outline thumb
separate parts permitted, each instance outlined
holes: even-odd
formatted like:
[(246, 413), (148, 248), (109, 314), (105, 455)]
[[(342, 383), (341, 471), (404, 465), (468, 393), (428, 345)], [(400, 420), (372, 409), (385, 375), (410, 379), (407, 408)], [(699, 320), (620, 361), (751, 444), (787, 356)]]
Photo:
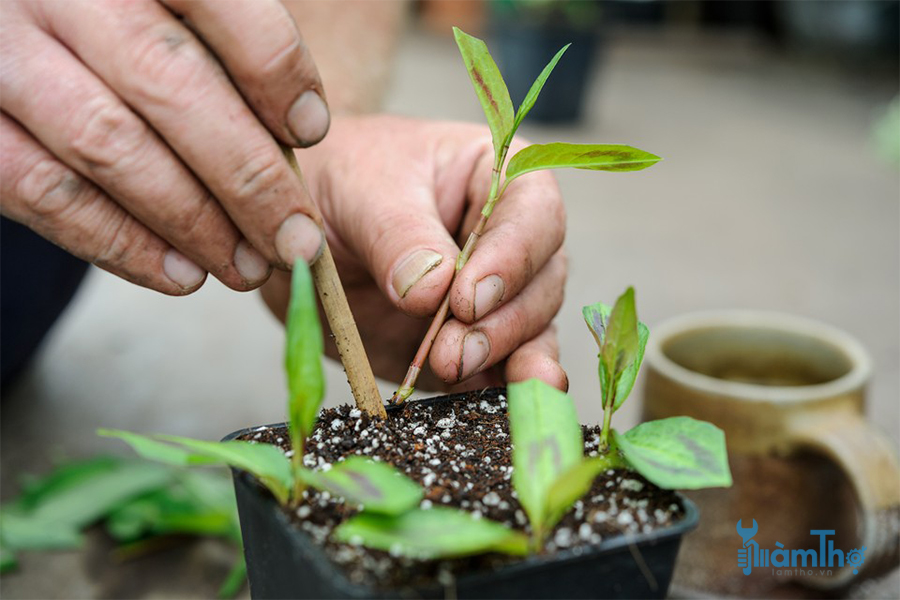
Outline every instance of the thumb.
[(459, 248), (443, 223), (430, 188), (410, 180), (410, 176), (399, 174), (396, 178), (385, 177), (384, 182), (391, 182), (367, 190), (366, 197), (360, 202), (351, 203), (353, 208), (341, 215), (343, 223), (333, 223), (340, 232), (342, 240), (364, 265), (386, 297), (400, 310), (409, 316), (424, 317), (436, 312), (452, 280)]
[(448, 289), (455, 271), (455, 262), (459, 249), (436, 214), (422, 214), (398, 213), (379, 247), (374, 248), (368, 266), (385, 293), (400, 310), (412, 316), (427, 316), (435, 313)]

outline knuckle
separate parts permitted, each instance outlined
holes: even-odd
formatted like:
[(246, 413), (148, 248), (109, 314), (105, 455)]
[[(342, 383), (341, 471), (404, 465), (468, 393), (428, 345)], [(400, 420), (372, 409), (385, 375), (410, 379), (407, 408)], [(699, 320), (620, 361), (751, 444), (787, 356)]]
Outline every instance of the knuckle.
[(509, 337), (510, 348), (511, 349), (533, 337), (535, 325), (532, 319), (529, 319), (524, 310), (518, 308), (511, 312), (508, 317), (507, 330), (511, 332), (518, 332), (518, 335)]
[(207, 195), (198, 202), (174, 202), (169, 205), (162, 219), (171, 229), (170, 233), (182, 239), (189, 239), (196, 237), (197, 229), (205, 224), (205, 220), (214, 201), (211, 196)]
[(191, 33), (179, 25), (167, 23), (147, 28), (133, 45), (131, 60), (135, 74), (125, 82), (132, 94), (151, 104), (187, 109), (191, 103), (196, 101), (196, 88), (202, 77), (209, 76), (216, 64)]
[(165, 239), (179, 241), (187, 247), (193, 247), (201, 250), (205, 261), (204, 266), (216, 274), (227, 271), (233, 256), (233, 246), (237, 243), (236, 236), (231, 230), (227, 219), (222, 212), (218, 203), (212, 196), (208, 195), (198, 202), (175, 203), (170, 213), (165, 216), (166, 229), (162, 232)]
[(104, 222), (100, 224), (96, 234), (97, 248), (94, 263), (104, 268), (114, 268), (118, 269), (129, 264), (141, 245), (135, 242), (140, 238), (139, 231), (135, 231), (141, 226), (124, 212), (117, 212), (111, 216)]
[(280, 187), (287, 188), (286, 172), (286, 164), (279, 153), (267, 150), (249, 158), (237, 171), (234, 177), (230, 179), (227, 185), (226, 193), (240, 201), (248, 201)]
[(147, 126), (125, 106), (109, 98), (98, 98), (86, 105), (75, 119), (71, 138), (68, 145), (75, 158), (81, 162), (91, 171), (106, 169), (116, 170), (124, 167), (124, 162), (132, 158), (146, 140)]
[(307, 55), (305, 46), (298, 35), (294, 32), (289, 38), (273, 45), (275, 50), (262, 56), (259, 67), (253, 70), (248, 75), (251, 81), (259, 83), (280, 78), (293, 73), (306, 71), (305, 67)]
[(29, 214), (28, 218), (40, 221), (55, 221), (63, 218), (69, 208), (84, 189), (90, 186), (76, 174), (56, 161), (48, 158), (38, 161), (25, 171), (15, 186), (15, 194), (19, 201), (24, 204)]

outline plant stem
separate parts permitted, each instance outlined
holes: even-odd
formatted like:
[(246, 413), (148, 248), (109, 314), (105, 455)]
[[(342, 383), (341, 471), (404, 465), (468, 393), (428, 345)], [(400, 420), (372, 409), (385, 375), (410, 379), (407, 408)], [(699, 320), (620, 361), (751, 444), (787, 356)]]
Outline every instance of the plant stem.
[(603, 423), (600, 436), (599, 450), (602, 454), (607, 451), (609, 446), (608, 441), (609, 433), (610, 429), (612, 412), (611, 408), (606, 408), (604, 411)]
[(291, 496), (290, 508), (294, 509), (298, 506), (302, 498), (302, 494), (305, 488), (304, 483), (301, 478), (297, 476), (297, 472), (303, 468), (303, 458), (305, 451), (305, 440), (301, 438), (300, 442), (292, 443), (292, 447), (294, 451), (291, 460), (292, 469), (294, 473), (294, 485)]
[(508, 143), (497, 160), (492, 171), (492, 180), (489, 196), (482, 210), (479, 220), (471, 233), (456, 260), (454, 273), (446, 293), (421, 343), (402, 383), (390, 400), (391, 404), (399, 404), (405, 401), (413, 393), (417, 379), (429, 354), (439, 332), (449, 315), (450, 294), (458, 274), (469, 260), (484, 230), (494, 207), (502, 195), (499, 191), (500, 171), (508, 149)]
[[(386, 418), (386, 412), (369, 362), (345, 294), (329, 247), (326, 240), (322, 256), (310, 267), (317, 292), (328, 322), (357, 407), (372, 417)], [(293, 170), (302, 181), (302, 174), (292, 149), (282, 145), (282, 150)]]
[(611, 383), (608, 387), (607, 397), (603, 404), (604, 414), (603, 423), (600, 435), (599, 450), (602, 453), (606, 452), (609, 447), (608, 441), (611, 425), (611, 420), (615, 399), (616, 386), (614, 378), (610, 377)]

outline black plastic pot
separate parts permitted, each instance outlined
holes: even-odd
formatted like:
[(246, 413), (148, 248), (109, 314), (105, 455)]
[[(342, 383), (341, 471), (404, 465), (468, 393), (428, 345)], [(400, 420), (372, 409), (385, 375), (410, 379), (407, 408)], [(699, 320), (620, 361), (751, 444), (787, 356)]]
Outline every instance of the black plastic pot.
[[(492, 571), (472, 573), (458, 578), (450, 590), (439, 585), (400, 589), (376, 589), (351, 583), (338, 565), (333, 564), (307, 534), (293, 524), (274, 499), (245, 472), (233, 471), (251, 595), (255, 599), (280, 598), (558, 598), (664, 598), (667, 594), (682, 536), (697, 527), (698, 513), (691, 501), (679, 496), (686, 510), (683, 519), (673, 526), (650, 533), (612, 538), (592, 547), (558, 552), (552, 556), (532, 557)], [(427, 403), (461, 400), (467, 396), (460, 394), (417, 401)], [(252, 428), (231, 433), (225, 440), (234, 439), (251, 432)]]

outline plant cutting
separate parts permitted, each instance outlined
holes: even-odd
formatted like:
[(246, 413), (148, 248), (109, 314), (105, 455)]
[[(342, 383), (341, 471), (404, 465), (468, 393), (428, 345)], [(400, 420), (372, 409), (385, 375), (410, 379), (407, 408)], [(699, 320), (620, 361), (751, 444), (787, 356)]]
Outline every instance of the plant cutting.
[(509, 92), (498, 68), (483, 41), (467, 34), (458, 28), (453, 28), (454, 36), (491, 132), (494, 156), (490, 189), (477, 222), (456, 260), (454, 277), (422, 341), (403, 381), (391, 399), (392, 404), (403, 403), (413, 393), (416, 382), (439, 332), (449, 315), (450, 293), (456, 276), (467, 263), (478, 243), (497, 204), (501, 201), (508, 186), (521, 176), (534, 171), (569, 167), (590, 170), (616, 172), (635, 171), (647, 168), (658, 162), (660, 157), (627, 145), (613, 144), (575, 144), (565, 143), (535, 144), (525, 147), (507, 161), (507, 155), (518, 128), (534, 105), (552, 72), (569, 47), (561, 48), (537, 77), (518, 109), (514, 111)]
[(634, 385), (649, 337), (649, 328), (637, 319), (633, 287), (629, 287), (613, 307), (600, 303), (584, 307), (583, 316), (599, 347), (599, 364), (598, 369), (604, 418), (598, 442), (598, 455), (572, 474), (573, 479), (591, 477), (591, 473), (610, 467), (630, 468), (660, 487), (671, 489), (698, 489), (710, 487), (730, 487), (732, 481), (727, 459), (724, 433), (717, 427), (709, 423), (682, 416), (645, 422), (623, 434), (611, 428), (611, 417), (627, 399)]

